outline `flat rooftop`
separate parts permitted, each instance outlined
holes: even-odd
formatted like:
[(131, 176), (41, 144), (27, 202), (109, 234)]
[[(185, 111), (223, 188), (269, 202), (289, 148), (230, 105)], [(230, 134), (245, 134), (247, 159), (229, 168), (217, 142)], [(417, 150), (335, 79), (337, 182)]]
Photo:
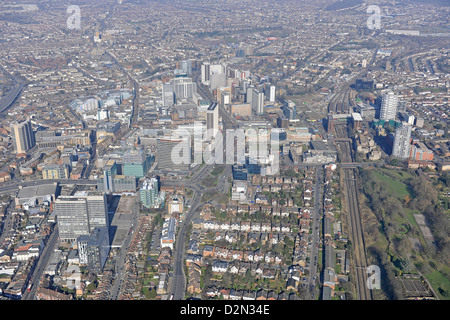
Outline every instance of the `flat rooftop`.
[(50, 183), (52, 184), (47, 184), (36, 186), (29, 186), (21, 188), (18, 193), (17, 198), (26, 198), (41, 197), (56, 194), (58, 186), (58, 183)]
[(212, 103), (208, 108), (207, 110), (212, 111), (210, 110), (214, 110), (217, 106), (217, 103)]
[(122, 245), (125, 238), (131, 227), (132, 217), (132, 212), (136, 198), (136, 196), (121, 196), (119, 201), (117, 205), (117, 209), (115, 210), (113, 218), (110, 224), (110, 237), (113, 238), (111, 246), (114, 248), (120, 248)]

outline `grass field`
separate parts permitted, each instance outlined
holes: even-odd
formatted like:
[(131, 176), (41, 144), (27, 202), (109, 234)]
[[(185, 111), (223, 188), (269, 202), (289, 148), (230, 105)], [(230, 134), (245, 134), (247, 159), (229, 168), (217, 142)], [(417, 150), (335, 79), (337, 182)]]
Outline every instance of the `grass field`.
[(436, 292), (440, 297), (441, 299), (445, 299), (446, 300), (450, 299), (450, 267), (446, 266), (443, 266), (440, 270), (436, 270), (433, 272), (429, 274), (425, 275), (428, 280), (433, 288), (434, 288)]
[(377, 180), (382, 183), (386, 186), (387, 190), (391, 195), (396, 195), (399, 200), (403, 201), (407, 196), (411, 197), (411, 196), (406, 185), (402, 182), (398, 180), (396, 180), (380, 172), (376, 171), (375, 170), (374, 174)]

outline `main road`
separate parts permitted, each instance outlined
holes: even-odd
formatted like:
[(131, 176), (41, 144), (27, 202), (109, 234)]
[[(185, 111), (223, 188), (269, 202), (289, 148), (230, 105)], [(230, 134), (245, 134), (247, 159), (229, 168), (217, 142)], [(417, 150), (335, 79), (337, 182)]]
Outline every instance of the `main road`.
[(30, 292), (26, 291), (22, 296), (21, 300), (32, 300), (36, 299), (36, 293), (40, 283), (40, 280), (53, 252), (55, 247), (58, 242), (58, 236), (59, 234), (57, 225), (55, 225), (41, 254), (29, 281), (29, 286), (31, 283), (31, 288)]
[(14, 84), (10, 91), (4, 96), (0, 99), (0, 113), (4, 111), (14, 104), (14, 103), (20, 95), (22, 92), (25, 86), (24, 82), (20, 80), (16, 80), (16, 78), (0, 65), (0, 69), (6, 74), (10, 76), (13, 80)]
[[(209, 173), (213, 169), (213, 165), (205, 164), (194, 173), (190, 179), (178, 180), (161, 180), (161, 185), (184, 185), (193, 190), (193, 195), (191, 199), (190, 206), (183, 220), (179, 225), (178, 233), (176, 239), (174, 254), (174, 272), (171, 281), (171, 286), (169, 290), (169, 296), (174, 300), (181, 300), (185, 298), (186, 278), (184, 272), (184, 261), (186, 233), (186, 229), (192, 221), (196, 212), (202, 206), (201, 199), (203, 194), (206, 190), (199, 184)], [(236, 120), (221, 107), (219, 107), (219, 112), (222, 117), (223, 133), (228, 128), (235, 128), (238, 126)], [(219, 179), (220, 182), (217, 186), (215, 190), (222, 193), (225, 191), (224, 186), (227, 178), (231, 173), (231, 164), (226, 164), (224, 173)], [(211, 102), (215, 101), (209, 91), (198, 81), (198, 88), (203, 97), (208, 99)], [(226, 138), (226, 134), (223, 134), (223, 146), (227, 146)], [(226, 159), (225, 148), (224, 149), (224, 159)]]
[(174, 181), (168, 180), (161, 180), (162, 186), (167, 185), (183, 185), (188, 187), (193, 190), (193, 195), (190, 202), (190, 206), (184, 217), (183, 221), (179, 223), (176, 239), (174, 254), (174, 272), (171, 281), (171, 286), (169, 290), (169, 296), (173, 296), (173, 300), (183, 300), (185, 296), (185, 289), (186, 283), (184, 271), (185, 240), (187, 235), (186, 233), (186, 229), (192, 221), (196, 212), (202, 204), (201, 200), (203, 193), (203, 189), (200, 185), (200, 181), (212, 170), (213, 166), (204, 164), (193, 176), (192, 179), (183, 181), (178, 180)]

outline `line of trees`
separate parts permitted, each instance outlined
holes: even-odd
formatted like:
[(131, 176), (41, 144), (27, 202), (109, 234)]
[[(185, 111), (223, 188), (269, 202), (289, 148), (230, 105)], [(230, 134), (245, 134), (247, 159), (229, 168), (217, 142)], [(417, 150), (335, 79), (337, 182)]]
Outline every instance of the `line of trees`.
[(448, 236), (450, 233), (450, 224), (447, 216), (439, 201), (439, 194), (437, 190), (428, 179), (421, 175), (422, 176), (414, 177), (410, 180), (409, 185), (414, 199), (409, 204), (410, 208), (419, 210), (423, 213), (435, 239), (436, 250), (435, 255), (436, 260), (443, 262), (447, 262), (450, 257), (450, 245)]

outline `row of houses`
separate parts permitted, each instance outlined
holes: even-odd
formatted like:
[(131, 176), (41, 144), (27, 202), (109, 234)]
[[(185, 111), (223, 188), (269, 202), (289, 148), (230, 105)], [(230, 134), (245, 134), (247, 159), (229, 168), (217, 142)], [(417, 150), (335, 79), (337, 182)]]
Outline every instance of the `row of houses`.
[(298, 178), (294, 177), (288, 177), (280, 175), (275, 176), (267, 175), (265, 176), (261, 176), (260, 183), (264, 185), (271, 185), (275, 184), (282, 185), (294, 185), (300, 182)]
[(323, 246), (324, 263), (323, 282), (323, 291), (322, 289), (323, 300), (331, 300), (334, 295), (334, 291), (337, 285), (341, 280), (348, 277), (342, 275), (338, 275), (335, 270), (335, 265), (336, 263), (341, 266), (341, 273), (348, 273), (349, 269), (348, 258), (346, 254), (346, 250), (340, 250), (336, 253), (335, 246), (336, 248), (335, 240), (346, 240), (342, 233), (340, 221), (335, 219), (335, 215), (338, 211), (335, 205), (335, 200), (339, 193), (337, 181), (338, 177), (335, 173), (335, 166), (329, 165), (324, 167), (324, 181), (323, 204), (323, 229), (324, 233)]
[(292, 230), (290, 224), (284, 223), (259, 222), (239, 221), (219, 221), (211, 220), (195, 219), (192, 223), (194, 229), (209, 230), (236, 231), (245, 232), (275, 232), (290, 233)]
[(202, 254), (196, 253), (192, 253), (189, 249), (186, 259), (186, 264), (188, 265), (192, 262), (201, 264), (202, 266), (205, 259), (221, 259), (231, 261), (259, 262), (264, 262), (268, 264), (280, 264), (284, 261), (282, 255), (277, 253), (273, 253), (272, 251), (264, 252), (262, 250), (258, 249), (254, 251), (248, 250), (234, 250), (226, 248), (209, 245), (205, 245), (203, 249)]
[(13, 299), (20, 299), (26, 288), (29, 282), (31, 274), (31, 271), (35, 268), (36, 264), (36, 259), (31, 259), (26, 261), (20, 262), (17, 266), (12, 272), (13, 272), (12, 276), (2, 280), (7, 280), (0, 293), (4, 296)]
[(221, 297), (226, 300), (289, 300), (299, 300), (297, 293), (292, 293), (282, 292), (278, 293), (272, 290), (268, 290), (262, 289), (256, 291), (248, 290), (231, 289), (227, 288), (218, 289), (216, 286), (212, 286), (207, 289), (205, 293), (207, 297), (212, 298)]
[(275, 279), (277, 272), (277, 268), (261, 263), (246, 263), (234, 261), (232, 262), (220, 260), (215, 260), (212, 264), (212, 270), (213, 274), (223, 274), (228, 272), (232, 274), (236, 274), (245, 275), (248, 270), (254, 276), (258, 278)]
[(224, 205), (220, 210), (224, 211), (228, 214), (232, 215), (243, 214), (254, 214), (260, 212), (264, 213), (268, 215), (276, 216), (287, 217), (298, 214), (299, 208), (293, 205), (292, 199), (288, 199), (285, 206), (279, 206), (276, 204), (270, 206), (268, 200), (265, 202), (260, 199), (267, 198), (264, 194), (259, 193), (255, 196), (261, 197), (257, 199), (258, 204), (238, 204), (240, 205), (232, 204)]
[(161, 250), (159, 255), (157, 259), (157, 265), (159, 277), (157, 287), (157, 294), (160, 295), (167, 294), (169, 281), (169, 271), (171, 267), (172, 263), (172, 252), (171, 248), (167, 247), (163, 247)]

